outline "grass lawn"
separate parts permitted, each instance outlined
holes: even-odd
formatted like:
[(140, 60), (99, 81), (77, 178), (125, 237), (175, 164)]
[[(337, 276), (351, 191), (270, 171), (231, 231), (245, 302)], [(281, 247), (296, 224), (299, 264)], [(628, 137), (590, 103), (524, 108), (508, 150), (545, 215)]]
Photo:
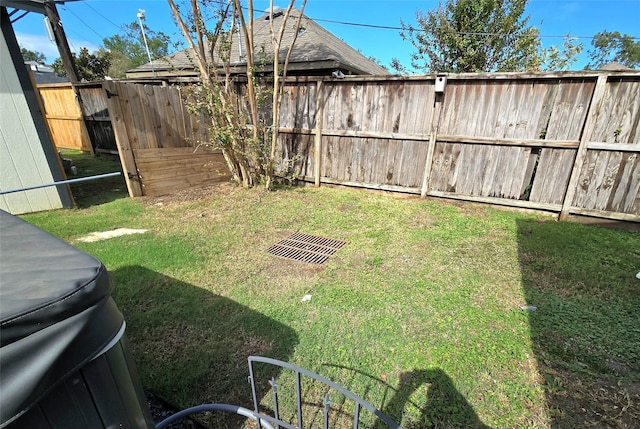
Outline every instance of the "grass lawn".
[[(181, 408), (205, 402), (222, 402), (250, 406), (246, 357), (255, 354), (281, 359), (324, 375), (368, 400), (407, 428), (493, 427), (516, 428), (638, 427), (640, 407), (640, 281), (634, 277), (640, 269), (640, 233), (565, 222), (473, 204), (454, 204), (443, 200), (403, 198), (357, 190), (323, 187), (285, 188), (269, 193), (223, 186), (156, 199), (121, 199), (85, 208), (28, 215), (23, 217), (101, 259), (113, 275), (115, 300), (126, 317), (129, 340), (145, 387)], [(348, 241), (325, 265), (315, 266), (288, 261), (266, 254), (266, 248), (296, 231)], [(147, 228), (151, 232), (90, 243), (75, 241), (91, 231), (104, 231), (118, 227)], [(538, 307), (535, 313), (520, 309), (524, 304)], [(312, 301), (300, 302), (309, 293)]]
[[(73, 184), (70, 185), (76, 204), (80, 208), (85, 208), (97, 204), (108, 202), (118, 198), (124, 198), (128, 196), (126, 184), (122, 176), (118, 176)], [(71, 160), (77, 170), (77, 174), (73, 175), (70, 171), (67, 171), (68, 179), (72, 179), (92, 176), (109, 173), (122, 172), (122, 167), (118, 157), (113, 155), (103, 154), (98, 157), (91, 156), (80, 151), (66, 149), (61, 151), (62, 157)]]

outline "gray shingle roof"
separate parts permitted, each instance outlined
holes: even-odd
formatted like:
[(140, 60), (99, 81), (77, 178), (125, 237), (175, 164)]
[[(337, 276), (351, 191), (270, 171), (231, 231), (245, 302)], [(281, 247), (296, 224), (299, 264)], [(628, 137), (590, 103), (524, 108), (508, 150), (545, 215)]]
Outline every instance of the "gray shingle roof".
[[(357, 74), (386, 75), (391, 73), (365, 56), (307, 17), (303, 16), (298, 37), (291, 55), (289, 70), (309, 70), (329, 68), (342, 69)], [(153, 70), (166, 74), (188, 74), (194, 70), (194, 63), (191, 59), (192, 55), (188, 48), (128, 71), (127, 75), (149, 73)], [(254, 41), (256, 57), (260, 57), (263, 46), (267, 56), (264, 60), (266, 64), (273, 64), (272, 47), (270, 37), (270, 21), (263, 16), (254, 20)], [(295, 25), (300, 12), (294, 8), (289, 15), (279, 55), (280, 63), (284, 62), (287, 49), (293, 38)], [(240, 56), (239, 41), (242, 40), (244, 54), (246, 50), (246, 41), (236, 33), (233, 37), (231, 51), (231, 65), (241, 70), (246, 67), (246, 60)], [(274, 31), (277, 33), (285, 16), (280, 15), (273, 19)], [(218, 55), (214, 54), (217, 64), (221, 63)], [(255, 58), (255, 62), (259, 63), (263, 58)]]
[(39, 63), (35, 61), (25, 61), (25, 65), (32, 73), (37, 84), (67, 83), (70, 80), (66, 77), (59, 76), (55, 73), (53, 68)]

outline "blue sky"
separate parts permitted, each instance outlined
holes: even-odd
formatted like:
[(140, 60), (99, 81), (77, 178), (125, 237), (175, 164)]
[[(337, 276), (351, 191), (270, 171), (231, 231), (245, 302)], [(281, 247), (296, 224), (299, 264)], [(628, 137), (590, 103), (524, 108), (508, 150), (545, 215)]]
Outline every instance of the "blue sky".
[[(410, 56), (413, 49), (412, 45), (400, 37), (398, 30), (378, 29), (327, 22), (323, 20), (400, 27), (401, 19), (410, 24), (415, 22), (416, 10), (425, 11), (437, 7), (439, 1), (387, 0), (308, 0), (305, 14), (367, 56), (374, 56), (387, 67), (394, 56), (406, 66), (410, 66)], [(602, 30), (617, 31), (640, 38), (640, 0), (530, 0), (526, 11), (530, 16), (530, 24), (539, 28), (543, 44), (547, 46), (562, 43), (562, 35), (578, 36), (587, 49), (591, 42), (590, 37)], [(144, 9), (146, 16), (145, 25), (156, 31), (161, 31), (180, 41), (180, 36), (172, 20), (166, 0), (87, 0), (83, 1), (70, 1), (57, 7), (73, 51), (83, 46), (95, 51), (101, 44), (103, 39), (119, 32), (119, 26), (135, 21), (138, 9)], [(45, 53), (49, 62), (59, 56), (54, 43), (49, 41), (40, 15), (30, 14), (13, 24), (19, 43), (25, 48)], [(269, 0), (254, 0), (254, 8), (261, 10), (268, 8)], [(581, 69), (589, 62), (585, 51), (573, 69)], [(273, 4), (285, 7), (289, 0), (281, 0)]]

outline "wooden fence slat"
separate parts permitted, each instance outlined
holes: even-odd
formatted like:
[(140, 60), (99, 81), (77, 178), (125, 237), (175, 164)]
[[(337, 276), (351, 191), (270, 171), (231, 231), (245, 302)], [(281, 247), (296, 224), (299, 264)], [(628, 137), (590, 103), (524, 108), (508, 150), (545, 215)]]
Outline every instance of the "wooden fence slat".
[(145, 195), (152, 196), (157, 196), (164, 195), (181, 190), (204, 185), (202, 184), (213, 183), (229, 180), (229, 176), (220, 176), (215, 173), (199, 173), (191, 175), (183, 175), (177, 176), (170, 181), (152, 182), (145, 186)]
[(618, 170), (618, 176), (615, 182), (615, 191), (612, 195), (607, 209), (613, 212), (629, 212), (634, 211), (634, 205), (638, 200), (638, 194), (640, 190), (640, 157), (636, 154), (631, 155), (624, 153), (621, 162), (621, 166)]
[(322, 135), (324, 111), (324, 99), (323, 82), (318, 80), (316, 88), (315, 99), (316, 132), (314, 138), (314, 166), (315, 186), (319, 187), (321, 182), (322, 160)]
[(428, 191), (431, 178), (431, 172), (433, 163), (433, 159), (441, 114), (443, 100), (441, 96), (436, 99), (430, 115), (431, 116), (430, 133), (427, 150), (421, 188), (421, 196), (426, 197)]
[[(406, 193), (415, 194), (420, 195), (420, 187), (405, 187), (393, 185), (380, 184), (376, 184), (357, 182), (338, 180), (330, 178), (323, 178), (323, 183), (346, 186), (370, 189)], [(302, 179), (307, 181), (311, 181), (314, 179), (311, 177), (302, 177)]]
[(165, 148), (134, 150), (136, 159), (154, 158), (153, 159), (161, 157), (175, 157), (179, 155), (188, 156), (195, 154), (210, 154), (221, 153), (221, 150), (214, 150), (205, 146), (201, 146), (197, 148), (191, 147)]
[[(603, 209), (599, 201), (600, 194), (606, 186), (608, 165), (612, 152), (598, 152), (596, 154), (596, 158), (591, 182), (595, 189), (591, 192), (588, 193), (588, 197), (585, 201), (583, 208), (590, 209)], [(604, 204), (606, 206), (606, 199)]]
[(219, 157), (207, 159), (201, 159), (193, 163), (188, 166), (184, 164), (176, 163), (167, 164), (159, 163), (151, 163), (144, 165), (140, 165), (141, 176), (145, 187), (150, 186), (154, 181), (163, 183), (168, 185), (173, 182), (175, 177), (198, 174), (203, 174), (207, 173), (216, 177), (229, 177), (228, 169), (221, 154)]
[(564, 199), (559, 217), (560, 220), (565, 220), (568, 216), (576, 191), (576, 187), (578, 184), (578, 179), (582, 165), (587, 154), (587, 145), (588, 137), (592, 132), (594, 125), (594, 118), (590, 113), (596, 112), (599, 107), (601, 100), (605, 93), (607, 81), (607, 75), (600, 75), (597, 80), (593, 93), (590, 104), (587, 110), (586, 119), (582, 133), (580, 145), (577, 152)]
[(608, 210), (610, 208), (610, 204), (616, 190), (616, 181), (620, 179), (618, 173), (621, 166), (621, 161), (625, 154), (621, 152), (610, 152), (609, 160), (606, 167), (603, 181), (596, 200), (596, 209), (604, 211)]
[(114, 82), (103, 82), (104, 90), (108, 90), (110, 95), (107, 99), (107, 103), (114, 130), (118, 151), (123, 168), (123, 172), (130, 197), (142, 196), (143, 192), (140, 183), (137, 178), (138, 175), (134, 157), (130, 143), (129, 133), (127, 127), (125, 113), (122, 108), (120, 102), (126, 100), (118, 98), (121, 96), (125, 97), (127, 92), (123, 90), (122, 85)]
[(631, 152), (640, 152), (640, 144), (631, 144), (613, 143), (609, 143), (591, 142), (587, 144), (587, 148), (591, 150), (604, 150), (608, 151)]
[(143, 179), (146, 177), (143, 173), (150, 169), (175, 169), (186, 168), (185, 173), (188, 173), (192, 169), (196, 169), (200, 168), (205, 164), (209, 162), (223, 163), (224, 159), (222, 154), (217, 154), (215, 155), (192, 155), (191, 158), (185, 157), (167, 157), (143, 160), (136, 158), (136, 163), (139, 173)]

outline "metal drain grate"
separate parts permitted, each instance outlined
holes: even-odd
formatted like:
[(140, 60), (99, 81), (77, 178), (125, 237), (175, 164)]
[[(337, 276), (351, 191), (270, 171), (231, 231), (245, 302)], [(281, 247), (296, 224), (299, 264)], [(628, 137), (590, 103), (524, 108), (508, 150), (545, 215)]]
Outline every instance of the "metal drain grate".
[(323, 264), (338, 250), (348, 242), (305, 234), (296, 232), (289, 237), (273, 245), (267, 249), (267, 252), (276, 256), (301, 262), (313, 264)]

